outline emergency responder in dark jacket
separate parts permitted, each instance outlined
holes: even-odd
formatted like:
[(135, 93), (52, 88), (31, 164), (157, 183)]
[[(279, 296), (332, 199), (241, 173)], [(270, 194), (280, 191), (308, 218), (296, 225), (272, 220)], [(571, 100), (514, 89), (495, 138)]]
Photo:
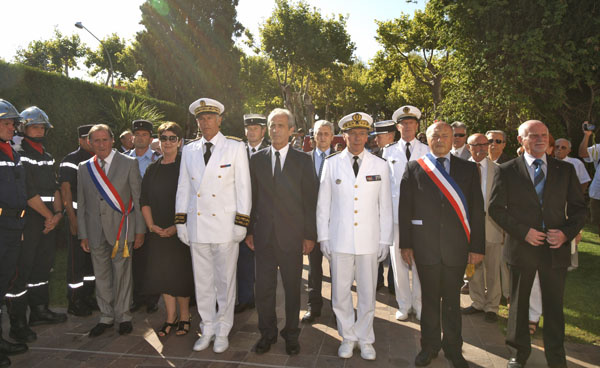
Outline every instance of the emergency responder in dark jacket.
[[(24, 218), (27, 201), (25, 185), (25, 171), (20, 161), (20, 155), (14, 151), (9, 142), (13, 138), (15, 129), (21, 122), (21, 116), (11, 103), (0, 98), (0, 300), (4, 297), (7, 291), (10, 280), (14, 274), (21, 247), (21, 239), (25, 222)], [(27, 346), (23, 344), (14, 344), (2, 339), (1, 320), (0, 321), (0, 367), (8, 367), (11, 363), (7, 356), (27, 351)]]
[(25, 224), (22, 247), (15, 275), (6, 295), (6, 302), (10, 317), (11, 327), (9, 336), (20, 342), (33, 342), (37, 336), (28, 326), (26, 316), (27, 307), (30, 306), (29, 326), (65, 322), (67, 314), (55, 313), (48, 309), (49, 297), (48, 283), (50, 270), (54, 261), (55, 245), (55, 228), (62, 217), (62, 205), (54, 168), (54, 158), (43, 148), (44, 139), (51, 125), (46, 114), (40, 109), (34, 106), (21, 112), (24, 122), (24, 137), (21, 143), (20, 160), (25, 169), (26, 179), (27, 207), (25, 215)]
[(95, 280), (90, 253), (86, 253), (81, 247), (77, 235), (77, 176), (78, 164), (89, 159), (94, 155), (87, 138), (89, 131), (93, 125), (78, 126), (79, 148), (65, 156), (59, 167), (59, 184), (69, 230), (67, 234), (68, 253), (67, 266), (67, 295), (69, 303), (67, 312), (77, 316), (88, 316), (92, 314), (92, 310), (99, 308), (94, 296)]

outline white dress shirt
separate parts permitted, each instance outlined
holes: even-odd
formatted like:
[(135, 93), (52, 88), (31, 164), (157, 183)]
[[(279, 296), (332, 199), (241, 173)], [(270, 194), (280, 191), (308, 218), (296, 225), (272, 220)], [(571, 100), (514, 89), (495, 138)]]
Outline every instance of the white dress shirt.
[(272, 166), (272, 173), (274, 174), (275, 165), (276, 161), (276, 157), (275, 152), (279, 152), (280, 153), (280, 157), (281, 171), (283, 172), (284, 165), (285, 161), (290, 145), (288, 144), (279, 150), (277, 150), (272, 146), (271, 145)]
[[(110, 153), (104, 160), (105, 164), (104, 167), (104, 171), (106, 175), (108, 175), (111, 163), (115, 155), (116, 150), (112, 149)], [(100, 165), (100, 158), (98, 158), (98, 162)]]
[[(536, 167), (532, 163), (537, 159), (528, 153), (526, 152), (525, 151), (524, 156), (530, 176), (532, 183), (533, 183), (535, 179), (535, 171)], [(542, 170), (546, 178), (547, 176), (547, 158), (545, 153), (540, 159), (543, 161)]]

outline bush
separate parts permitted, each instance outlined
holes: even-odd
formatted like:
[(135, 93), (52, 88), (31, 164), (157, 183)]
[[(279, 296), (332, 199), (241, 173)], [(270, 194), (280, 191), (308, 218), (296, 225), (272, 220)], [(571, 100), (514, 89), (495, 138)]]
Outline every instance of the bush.
[(156, 108), (163, 115), (165, 120), (174, 121), (185, 127), (193, 122), (192, 117), (185, 108), (171, 103), (76, 79), (69, 78), (59, 74), (47, 72), (23, 65), (5, 63), (0, 61), (0, 98), (10, 101), (19, 111), (33, 105), (38, 106), (47, 113), (54, 128), (50, 130), (46, 145), (47, 150), (59, 161), (68, 153), (77, 148), (77, 127), (84, 124), (101, 123), (108, 124), (113, 129), (116, 136), (120, 134), (121, 128), (115, 124), (113, 117), (118, 115), (117, 107), (114, 102), (124, 99), (128, 102), (135, 100)]

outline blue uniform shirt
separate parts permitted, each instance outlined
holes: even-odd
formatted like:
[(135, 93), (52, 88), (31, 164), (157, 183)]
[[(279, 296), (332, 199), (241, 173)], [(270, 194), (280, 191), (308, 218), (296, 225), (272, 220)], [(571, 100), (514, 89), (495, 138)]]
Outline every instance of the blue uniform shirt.
[(136, 153), (135, 149), (132, 149), (128, 154), (128, 155), (137, 159), (138, 161), (141, 176), (143, 177), (147, 168), (149, 164), (153, 162), (156, 158), (152, 149), (148, 148), (148, 150), (141, 156), (137, 156)]

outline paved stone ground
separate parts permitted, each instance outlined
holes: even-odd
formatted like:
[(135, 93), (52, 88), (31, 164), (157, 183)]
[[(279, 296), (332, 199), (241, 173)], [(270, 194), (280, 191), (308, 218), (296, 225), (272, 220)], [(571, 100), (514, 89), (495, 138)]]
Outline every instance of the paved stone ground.
[[(395, 321), (396, 301), (385, 287), (377, 294), (375, 325), (377, 360), (373, 362), (362, 361), (358, 350), (351, 359), (345, 360), (337, 358), (337, 350), (341, 339), (333, 327), (331, 309), (324, 306), (323, 314), (315, 324), (302, 326), (300, 338), (301, 352), (298, 356), (290, 357), (285, 353), (284, 341), (280, 338), (267, 354), (260, 355), (250, 352), (251, 348), (260, 337), (257, 328), (257, 314), (255, 309), (236, 315), (233, 329), (230, 335), (230, 347), (224, 354), (215, 354), (210, 348), (202, 352), (193, 352), (192, 347), (197, 335), (199, 318), (195, 311), (192, 321), (192, 332), (184, 337), (172, 335), (160, 339), (153, 330), (160, 327), (164, 318), (164, 305), (157, 313), (149, 315), (142, 311), (135, 313), (133, 321), (134, 332), (127, 336), (120, 336), (115, 329), (97, 338), (88, 338), (87, 333), (97, 323), (98, 316), (83, 318), (70, 316), (66, 323), (54, 326), (42, 326), (34, 328), (38, 335), (38, 340), (30, 345), (30, 351), (25, 354), (11, 357), (14, 367), (61, 367), (186, 367), (323, 367), (327, 368), (346, 367), (414, 367), (414, 359), (419, 350), (419, 324), (412, 315), (407, 322)], [(484, 323), (482, 315), (463, 317), (464, 355), (472, 367), (505, 367), (510, 354), (504, 343), (504, 337), (499, 324)], [(597, 367), (600, 363), (600, 347), (568, 343), (566, 347), (569, 367)], [(546, 367), (541, 336), (536, 336), (532, 355), (527, 367)], [(283, 327), (283, 294), (280, 280), (277, 294), (279, 325)], [(452, 366), (442, 353), (429, 366), (433, 368)], [(327, 276), (323, 286), (323, 295), (330, 297), (330, 281)], [(9, 330), (7, 318), (3, 318), (4, 338)], [(306, 284), (308, 264), (306, 256), (303, 277)], [(469, 297), (462, 295), (463, 307), (470, 305)], [(307, 295), (304, 291), (302, 298), (302, 308), (306, 308)]]

